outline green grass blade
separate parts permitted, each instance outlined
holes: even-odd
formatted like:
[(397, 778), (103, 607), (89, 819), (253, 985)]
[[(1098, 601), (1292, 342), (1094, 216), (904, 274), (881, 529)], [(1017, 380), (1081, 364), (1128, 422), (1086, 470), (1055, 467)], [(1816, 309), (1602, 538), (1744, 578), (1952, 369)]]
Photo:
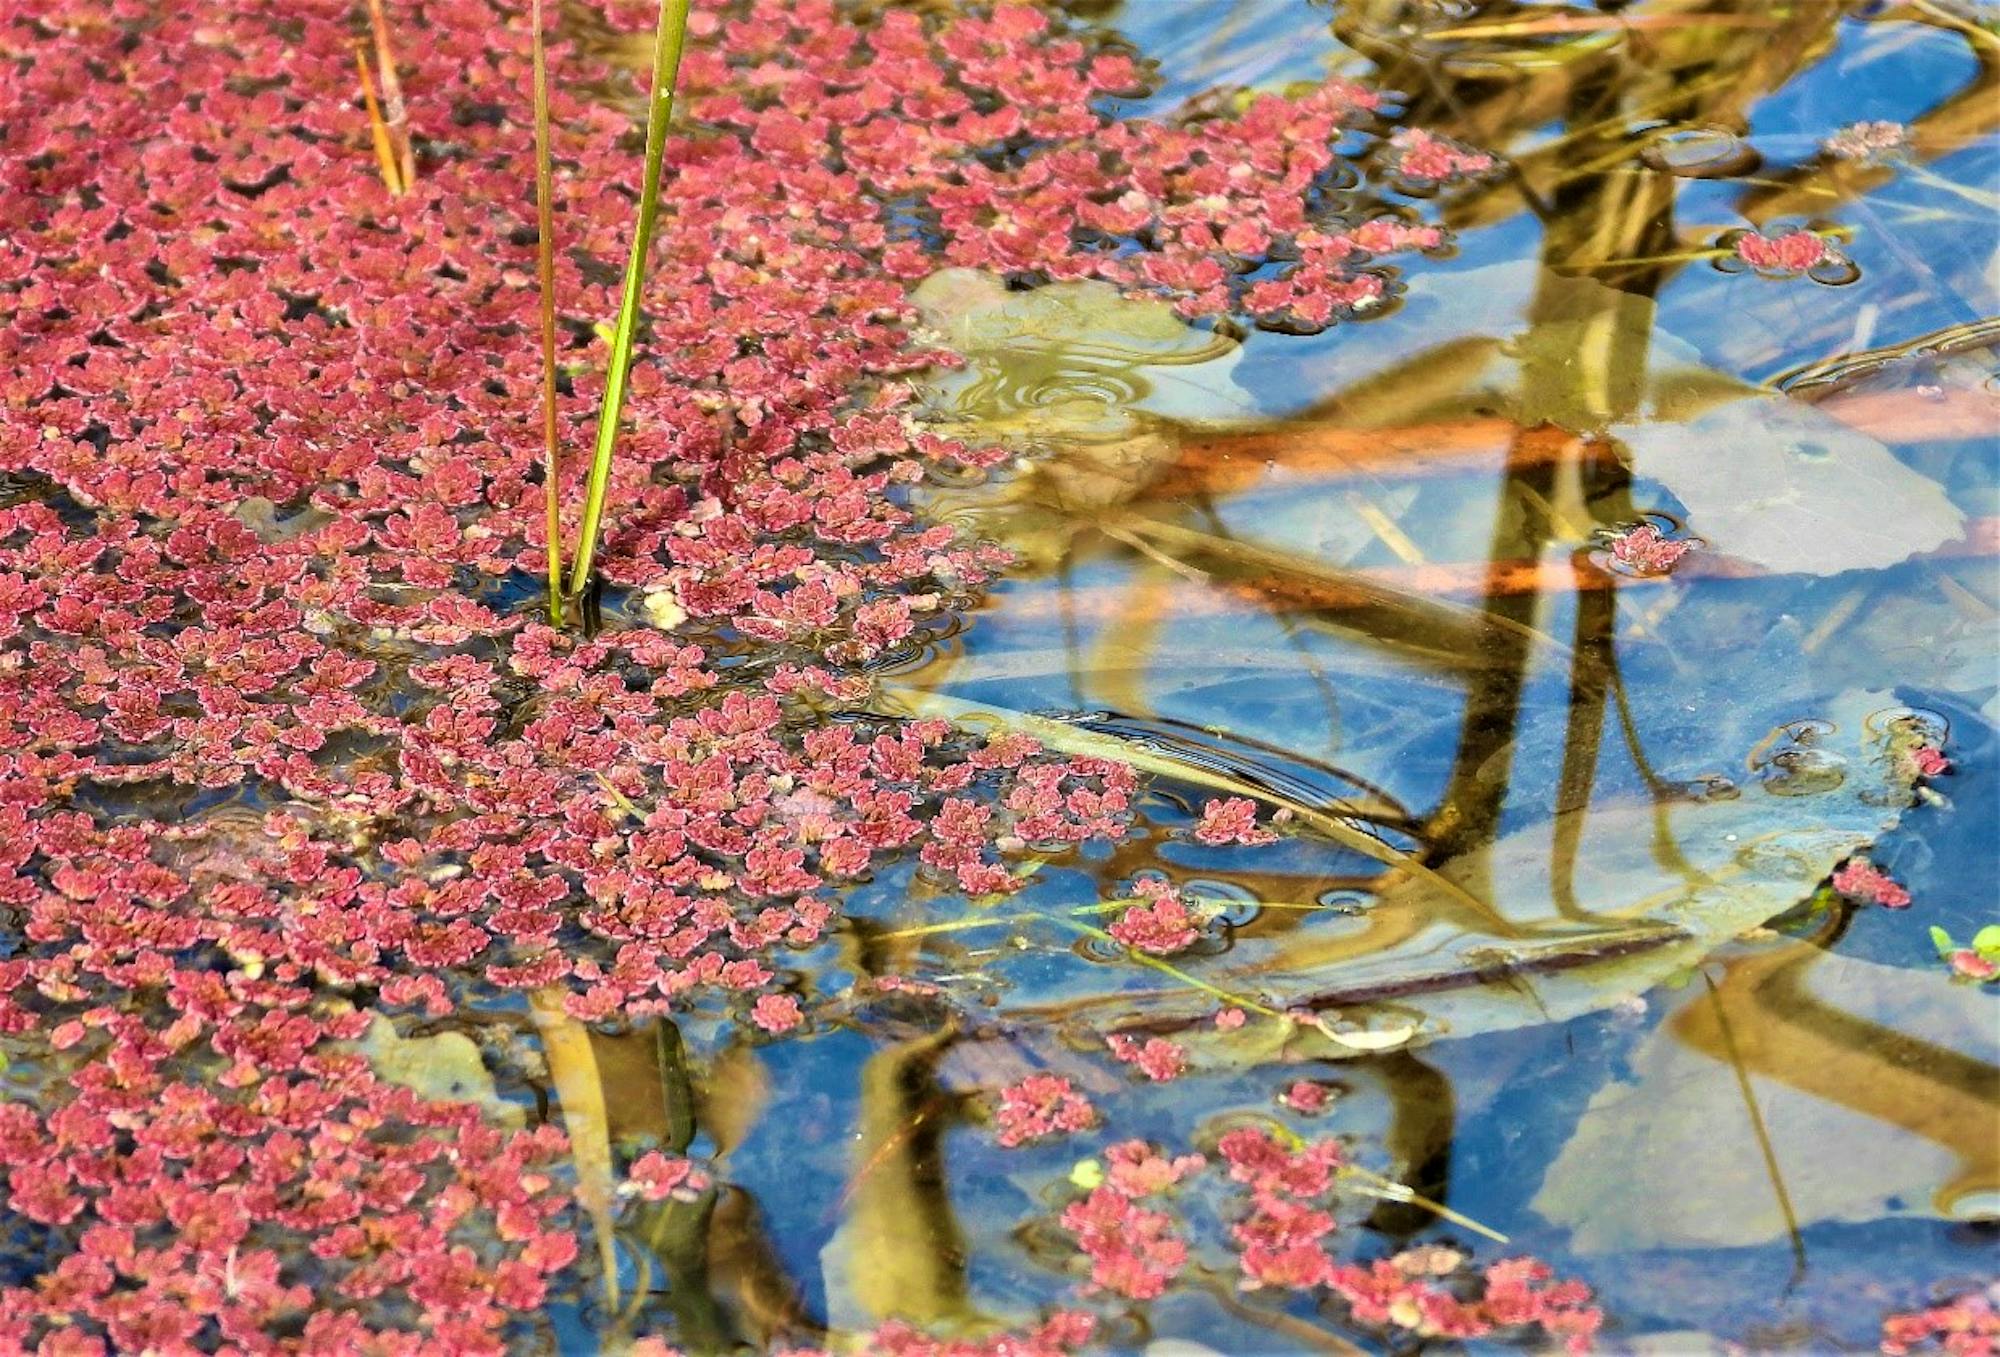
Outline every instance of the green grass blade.
[(538, 246), (537, 266), (540, 301), (545, 496), (550, 624), (558, 628), (564, 624), (563, 579), (559, 478), (560, 466), (556, 359), (557, 341), (554, 261), (553, 182), (548, 81), (542, 0), (531, 0), (533, 105)]
[(614, 327), (605, 388), (588, 479), (578, 549), (571, 565), (568, 596), (578, 602), (589, 586), (602, 519), (611, 466), (618, 439), (628, 371), (639, 316), (651, 242), (657, 220), (666, 141), (691, 0), (662, 0), (655, 40), (652, 82), (649, 90), (645, 158), (637, 224)]
[(1043, 915), (1045, 919), (1079, 934), (1121, 949), (1129, 960), (1166, 975), (1226, 1005), (1246, 1010), (1276, 1021), (1289, 1021), (1286, 1014), (1255, 999), (1212, 984), (1156, 956), (1121, 942), (1110, 933), (1072, 919)]

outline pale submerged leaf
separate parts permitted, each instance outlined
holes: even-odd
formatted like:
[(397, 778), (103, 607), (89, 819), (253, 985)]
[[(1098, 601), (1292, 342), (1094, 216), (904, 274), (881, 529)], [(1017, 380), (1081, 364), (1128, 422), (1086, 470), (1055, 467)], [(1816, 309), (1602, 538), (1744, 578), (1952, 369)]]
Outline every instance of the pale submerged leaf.
[(1613, 430), (1625, 445), (1635, 472), (1668, 488), (1689, 511), (1689, 529), (1713, 550), (1773, 572), (1823, 575), (1892, 565), (1961, 538), (1966, 517), (1936, 482), (1900, 462), (1880, 441), (1843, 425), (1810, 406), (1779, 396), (1732, 401), (1686, 422), (1625, 425)]

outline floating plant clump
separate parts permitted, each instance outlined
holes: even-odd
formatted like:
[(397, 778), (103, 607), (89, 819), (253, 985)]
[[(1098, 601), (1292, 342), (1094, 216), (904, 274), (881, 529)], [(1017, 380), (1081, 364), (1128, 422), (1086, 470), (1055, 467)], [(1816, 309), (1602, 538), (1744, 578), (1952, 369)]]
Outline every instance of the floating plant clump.
[(1802, 226), (1773, 231), (1741, 230), (1727, 232), (1717, 240), (1717, 249), (1727, 252), (1715, 262), (1724, 272), (1750, 270), (1771, 278), (1804, 276), (1828, 285), (1846, 285), (1860, 277), (1858, 268), (1830, 237)]

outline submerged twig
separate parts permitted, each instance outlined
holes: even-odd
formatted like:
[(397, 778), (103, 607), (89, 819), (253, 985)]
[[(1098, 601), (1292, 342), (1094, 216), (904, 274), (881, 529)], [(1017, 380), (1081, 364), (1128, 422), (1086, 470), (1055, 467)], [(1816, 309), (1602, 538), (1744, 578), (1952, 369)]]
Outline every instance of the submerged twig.
[(1108, 932), (1069, 918), (1045, 915), (1045, 919), (1095, 940), (1121, 948), (1131, 960), (1179, 981), (1225, 1004), (1281, 1022), (1291, 1021), (1284, 1012), (1254, 999), (1214, 985), (1156, 956), (1124, 943)]
[(1357, 1190), (1382, 1200), (1416, 1205), (1451, 1223), (1475, 1232), (1504, 1245), (1511, 1242), (1508, 1236), (1417, 1192), (1408, 1186), (1353, 1164), (1345, 1164), (1337, 1170), (1339, 1178), (1359, 1180), (1360, 1185)]
[(587, 486), (577, 552), (572, 560), (566, 593), (578, 606), (591, 581), (612, 460), (616, 449), (632, 349), (639, 320), (651, 242), (657, 220), (666, 141), (691, 0), (662, 0), (656, 32), (638, 218), (613, 332), (606, 381)]
[(1807, 1262), (1806, 1248), (1799, 1222), (1776, 1152), (1716, 984), (1705, 967), (1698, 970), (1704, 983), (1708, 1003), (1747, 1113), (1758, 1149), (1791, 1243), (1795, 1266), (1794, 1279), (1804, 1274)]

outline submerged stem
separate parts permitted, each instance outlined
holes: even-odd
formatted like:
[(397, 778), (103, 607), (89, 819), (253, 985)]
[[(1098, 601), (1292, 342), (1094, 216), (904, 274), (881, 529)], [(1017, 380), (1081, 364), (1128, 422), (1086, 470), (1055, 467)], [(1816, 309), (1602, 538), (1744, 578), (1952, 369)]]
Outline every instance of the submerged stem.
[(572, 563), (567, 593), (571, 601), (579, 601), (589, 587), (612, 460), (618, 438), (628, 370), (639, 316), (651, 242), (657, 218), (666, 139), (672, 112), (674, 91), (691, 0), (662, 0), (655, 39), (652, 81), (649, 90), (645, 156), (638, 219), (613, 332), (606, 381), (587, 486), (578, 549)]
[(548, 80), (542, 0), (531, 0), (533, 102), (538, 244), (537, 268), (540, 300), (545, 498), (550, 625), (560, 628), (564, 622), (563, 556), (561, 536), (559, 476), (560, 462), (557, 402), (556, 335), (552, 161)]

